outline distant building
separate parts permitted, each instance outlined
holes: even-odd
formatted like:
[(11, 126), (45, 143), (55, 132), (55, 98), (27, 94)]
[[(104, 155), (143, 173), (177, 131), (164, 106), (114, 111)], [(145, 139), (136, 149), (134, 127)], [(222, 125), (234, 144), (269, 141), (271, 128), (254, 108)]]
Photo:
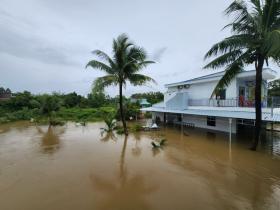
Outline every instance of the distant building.
[(0, 87), (0, 100), (6, 100), (11, 98), (12, 97), (12, 93), (10, 89), (8, 87), (6, 90), (2, 87)]
[(141, 108), (146, 108), (151, 106), (151, 103), (148, 102), (147, 99), (143, 98), (139, 99), (135, 98), (132, 98), (130, 99), (131, 103), (139, 103)]

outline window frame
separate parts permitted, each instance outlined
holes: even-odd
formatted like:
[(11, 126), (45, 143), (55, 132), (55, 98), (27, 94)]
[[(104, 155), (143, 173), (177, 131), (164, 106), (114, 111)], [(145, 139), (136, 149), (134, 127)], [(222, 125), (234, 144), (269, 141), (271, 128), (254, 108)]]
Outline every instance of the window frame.
[(207, 119), (207, 126), (216, 127), (216, 117), (214, 116), (207, 116), (206, 121)]

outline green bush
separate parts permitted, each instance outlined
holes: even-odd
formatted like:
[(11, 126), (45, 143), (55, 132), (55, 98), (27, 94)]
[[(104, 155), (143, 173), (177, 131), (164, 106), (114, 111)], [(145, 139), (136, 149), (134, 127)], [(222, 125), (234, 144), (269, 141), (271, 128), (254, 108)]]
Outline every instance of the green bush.
[(115, 109), (111, 107), (102, 107), (97, 109), (95, 108), (87, 108), (83, 109), (77, 108), (71, 108), (69, 109), (63, 108), (59, 111), (57, 112), (57, 116), (65, 120), (74, 121), (102, 121), (104, 117), (106, 114), (115, 112)]
[(142, 129), (142, 125), (138, 123), (137, 124), (133, 124), (130, 128), (131, 131), (136, 132), (143, 130)]
[(62, 121), (63, 120), (57, 119), (51, 119), (49, 122), (50, 125), (55, 126), (62, 126), (66, 123)]

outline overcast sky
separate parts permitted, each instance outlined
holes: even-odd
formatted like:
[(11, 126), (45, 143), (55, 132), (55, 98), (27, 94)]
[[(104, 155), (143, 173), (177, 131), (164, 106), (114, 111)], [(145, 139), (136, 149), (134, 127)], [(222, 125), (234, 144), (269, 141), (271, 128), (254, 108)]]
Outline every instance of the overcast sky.
[[(78, 93), (85, 95), (90, 92), (92, 81), (103, 74), (96, 70), (90, 69), (85, 70), (86, 63), (93, 58), (90, 52), (95, 49), (99, 49), (111, 54), (112, 39), (123, 33), (127, 33), (136, 44), (145, 48), (149, 54), (150, 59), (154, 59), (157, 63), (150, 66), (143, 72), (154, 78), (158, 84), (144, 87), (127, 87), (124, 94), (129, 95), (136, 92), (151, 91), (164, 91), (164, 84), (188, 79), (188, 78), (206, 74), (208, 72), (202, 69), (204, 64), (203, 57), (206, 51), (216, 42), (227, 36), (229, 32), (221, 31), (222, 27), (226, 24), (229, 19), (223, 16), (224, 9), (230, 4), (231, 0), (213, 0), (209, 1), (201, 0), (140, 0), (18, 0), (0, 0), (0, 86), (9, 87), (13, 92), (26, 90), (36, 93), (51, 92), (55, 91), (65, 93), (76, 91)], [(110, 88), (105, 91), (111, 95), (117, 95), (116, 88)]]

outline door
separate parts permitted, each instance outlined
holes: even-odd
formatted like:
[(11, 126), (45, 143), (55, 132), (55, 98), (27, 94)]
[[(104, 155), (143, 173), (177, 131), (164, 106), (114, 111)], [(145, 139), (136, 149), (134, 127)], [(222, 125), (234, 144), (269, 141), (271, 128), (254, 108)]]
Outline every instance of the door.
[(240, 86), (239, 89), (239, 97), (238, 98), (239, 106), (244, 106), (245, 102), (245, 87)]

